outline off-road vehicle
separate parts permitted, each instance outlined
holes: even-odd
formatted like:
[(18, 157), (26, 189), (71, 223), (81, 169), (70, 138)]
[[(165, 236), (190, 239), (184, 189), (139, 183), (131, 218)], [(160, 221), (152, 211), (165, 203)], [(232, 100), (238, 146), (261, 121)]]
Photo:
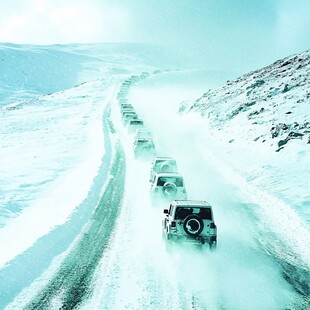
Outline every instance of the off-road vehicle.
[(175, 173), (170, 173), (164, 172), (166, 173), (161, 172), (155, 174), (154, 179), (151, 185), (150, 194), (152, 204), (155, 204), (163, 202), (171, 201), (175, 199), (187, 199), (187, 194), (182, 175)]
[(147, 139), (141, 138), (143, 139), (135, 139), (134, 144), (134, 158), (137, 159), (151, 160), (155, 157), (156, 153), (155, 146), (152, 139)]
[(126, 114), (136, 114), (136, 112), (132, 109), (123, 109), (122, 113), (121, 111), (121, 115), (122, 119)]
[(151, 131), (148, 130), (143, 128), (141, 129), (137, 129), (135, 136), (135, 139), (153, 139), (153, 135), (152, 135)]
[(133, 119), (135, 120), (130, 120), (128, 124), (128, 132), (131, 134), (136, 132), (136, 130), (144, 127), (144, 124), (142, 120), (140, 119)]
[(126, 110), (130, 110), (134, 111), (134, 109), (132, 105), (128, 103), (121, 103), (120, 106), (121, 113)]
[(134, 113), (128, 113), (124, 114), (123, 118), (122, 119), (124, 125), (126, 126), (131, 120), (138, 119), (138, 115), (137, 114), (133, 112)]
[(217, 241), (217, 228), (214, 221), (213, 212), (211, 205), (207, 201), (185, 200), (176, 200), (171, 202), (169, 209), (164, 209), (164, 218), (162, 222), (163, 230), (163, 236), (167, 242), (172, 241), (186, 241), (209, 245), (212, 249), (216, 247)]
[(152, 164), (151, 170), (150, 173), (150, 182), (153, 182), (155, 174), (159, 172), (177, 172), (177, 165), (175, 159), (174, 159), (171, 157), (156, 157)]

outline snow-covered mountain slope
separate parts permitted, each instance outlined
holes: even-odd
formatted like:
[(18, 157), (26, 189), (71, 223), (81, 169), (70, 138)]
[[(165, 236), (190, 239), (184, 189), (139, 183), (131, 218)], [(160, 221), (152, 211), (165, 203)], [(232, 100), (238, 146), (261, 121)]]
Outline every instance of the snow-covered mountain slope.
[[(160, 63), (168, 55), (163, 55), (156, 47), (139, 44), (103, 44), (81, 45), (77, 44), (44, 46), (7, 44), (1, 43), (0, 48), (0, 106), (9, 103), (19, 100), (32, 98), (34, 95), (47, 94), (66, 89), (85, 82), (108, 75), (130, 74), (134, 72), (140, 73), (141, 71), (146, 70), (147, 66), (153, 66)], [(158, 54), (163, 56), (160, 61), (156, 58)]]
[[(1, 119), (0, 134), (0, 185), (0, 239), (9, 246), (6, 238), (10, 237), (12, 231), (16, 231), (23, 237), (0, 258), (0, 265), (23, 248), (27, 248), (34, 240), (58, 225), (63, 224), (85, 197), (90, 190), (93, 178), (98, 174), (103, 156), (108, 156), (107, 147), (103, 140), (102, 129), (103, 111), (123, 79), (137, 72), (159, 69), (151, 64), (158, 62), (149, 46), (130, 44), (59, 45), (41, 46), (0, 44), (0, 115)], [(27, 235), (23, 230), (30, 217), (39, 222), (34, 230), (28, 230)], [(110, 162), (105, 157), (106, 165)]]
[(291, 56), (278, 61), (264, 68), (251, 72), (236, 79), (227, 81), (226, 85), (215, 89), (211, 89), (194, 102), (181, 104), (180, 112), (197, 112), (203, 117), (206, 130), (221, 144), (216, 152), (250, 181), (284, 200), (302, 215), (310, 223), (310, 216), (309, 210), (310, 204), (309, 188), (310, 160), (310, 50), (300, 54)]
[[(150, 60), (151, 55), (143, 49), (116, 45), (105, 49), (98, 46), (69, 45), (60, 49), (88, 59), (77, 73), (80, 85), (54, 93), (16, 102), (9, 100), (0, 108), (1, 119), (4, 126), (0, 126), (0, 185), (0, 242), (1, 246), (0, 265), (0, 308), (11, 309), (209, 309), (305, 309), (309, 302), (309, 269), (310, 263), (309, 232), (291, 210), (286, 208), (270, 195), (262, 195), (262, 191), (253, 191), (237, 179), (231, 180), (222, 174), (230, 171), (214, 154), (238, 155), (238, 143), (228, 143), (225, 147), (216, 140), (212, 142), (205, 128), (205, 120), (193, 113), (182, 116), (177, 114), (179, 102), (186, 99), (192, 101), (204, 91), (205, 85), (214, 86), (215, 76), (211, 84), (203, 79), (204, 73), (159, 70)], [(138, 114), (153, 133), (158, 155), (171, 156), (177, 159), (179, 172), (185, 177), (189, 199), (206, 199), (213, 205), (219, 234), (219, 246), (213, 256), (207, 248), (176, 247), (174, 252), (167, 253), (161, 235), (162, 209), (151, 207), (148, 182), (150, 165), (134, 160), (132, 149), (133, 142), (122, 122), (118, 101), (121, 89), (125, 100), (132, 103)], [(285, 154), (286, 148), (277, 153), (272, 148), (264, 159), (271, 165), (272, 155)], [(245, 163), (248, 167), (255, 164), (244, 151)], [(126, 90), (119, 86), (125, 81), (128, 86)], [(133, 74), (129, 84), (126, 77)], [(136, 72), (148, 71), (137, 76)]]
[[(53, 257), (66, 250), (93, 213), (101, 197), (103, 188), (109, 178), (110, 165), (114, 152), (108, 128), (109, 110), (115, 99), (117, 90), (124, 79), (141, 72), (161, 72), (161, 66), (165, 66), (165, 60), (156, 55), (162, 55), (156, 48), (139, 44), (114, 44), (33, 46), (2, 44), (0, 48), (0, 115), (1, 119), (0, 134), (0, 185), (0, 243), (2, 247), (0, 258), (0, 305), (1, 309), (25, 286), (38, 276), (50, 263)], [(32, 270), (26, 276), (24, 270)]]

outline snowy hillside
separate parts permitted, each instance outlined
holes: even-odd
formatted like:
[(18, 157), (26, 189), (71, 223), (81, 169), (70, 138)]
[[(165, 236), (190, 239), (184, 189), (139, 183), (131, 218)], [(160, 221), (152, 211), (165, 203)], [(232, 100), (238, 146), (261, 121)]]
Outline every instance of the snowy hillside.
[(218, 152), (227, 162), (250, 181), (280, 198), (296, 209), (306, 220), (310, 223), (310, 214), (308, 210), (310, 205), (309, 187), (310, 139), (310, 50), (277, 61), (269, 66), (244, 75), (234, 80), (229, 80), (224, 86), (207, 91), (203, 96), (194, 102), (181, 104), (180, 112), (192, 112), (199, 113), (203, 118), (208, 131), (220, 144)]
[[(10, 220), (36, 205), (42, 210), (42, 196), (52, 197), (52, 190), (63, 190), (67, 192), (80, 186), (82, 182), (73, 186), (76, 173), (82, 173), (84, 182), (87, 180), (86, 174), (92, 174), (88, 182), (91, 182), (91, 177), (97, 173), (98, 166), (104, 151), (102, 145), (101, 132), (102, 111), (120, 81), (134, 73), (156, 68), (152, 65), (158, 63), (156, 48), (139, 44), (105, 44), (81, 45), (77, 44), (44, 46), (5, 44), (0, 44), (0, 112), (2, 125), (0, 129), (1, 186), (0, 193), (0, 228), (4, 227)], [(43, 202), (54, 210), (56, 203), (63, 214), (69, 215), (74, 206), (63, 199), (57, 202)], [(94, 170), (89, 167), (84, 172), (82, 167), (92, 162)], [(49, 223), (46, 227), (55, 226), (49, 216)]]
[[(0, 43), (0, 106), (4, 104), (11, 103), (18, 100), (29, 99), (36, 95), (51, 93), (69, 88), (82, 83), (99, 78), (105, 75), (113, 75), (128, 74), (134, 72), (141, 72), (150, 66), (160, 62), (155, 55), (158, 51), (155, 47), (146, 45), (136, 44), (94, 44), (90, 45), (84, 44), (54, 45), (46, 46), (6, 44)], [(134, 69), (131, 64), (135, 64)]]
[[(263, 98), (266, 85), (284, 82), (265, 77), (271, 69), (267, 68), (259, 79), (265, 81), (256, 83), (251, 74), (224, 87), (225, 93), (230, 91), (231, 99), (219, 106), (215, 101), (206, 109), (207, 96), (200, 99), (192, 109), (205, 113), (212, 112), (208, 121), (196, 113), (177, 113), (181, 101), (188, 107), (208, 87), (216, 87), (232, 76), (193, 70), (171, 70), (175, 63), (163, 59), (162, 52), (149, 46), (117, 44), (43, 46), (19, 46), (4, 44), (0, 50), (1, 61), (0, 150), (0, 245), (0, 309), (153, 309), (305, 309), (309, 304), (310, 234), (302, 219), (293, 210), (306, 210), (310, 200), (307, 194), (309, 184), (308, 146), (304, 127), (295, 134), (304, 134), (303, 139), (289, 140), (278, 153), (277, 141), (282, 136), (268, 137), (272, 125), (269, 121), (270, 107), (250, 116), (237, 107), (243, 104), (242, 96)], [(133, 139), (122, 120), (122, 103), (130, 103), (153, 135), (157, 156), (171, 156), (176, 159), (179, 173), (184, 177), (188, 199), (207, 200), (213, 207), (219, 238), (218, 248), (214, 252), (204, 245), (172, 244), (170, 251), (162, 237), (163, 207), (152, 206), (150, 194), (150, 163), (134, 158)], [(287, 126), (293, 122), (304, 123), (305, 109), (289, 108)], [(284, 85), (271, 100), (293, 94), (297, 98), (301, 93)], [(221, 101), (223, 88), (208, 93)], [(266, 101), (255, 99), (257, 103), (245, 108), (254, 109)], [(256, 116), (263, 124), (253, 124), (256, 132), (249, 130)], [(295, 72), (306, 74), (307, 65)], [(275, 124), (283, 121), (275, 114)], [(214, 117), (212, 113), (221, 115), (221, 120)]]

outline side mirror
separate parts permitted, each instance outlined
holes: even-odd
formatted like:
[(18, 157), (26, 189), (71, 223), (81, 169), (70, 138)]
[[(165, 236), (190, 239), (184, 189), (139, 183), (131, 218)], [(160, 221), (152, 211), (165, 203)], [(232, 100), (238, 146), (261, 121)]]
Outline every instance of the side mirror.
[(163, 212), (164, 214), (168, 214), (168, 209), (164, 209)]

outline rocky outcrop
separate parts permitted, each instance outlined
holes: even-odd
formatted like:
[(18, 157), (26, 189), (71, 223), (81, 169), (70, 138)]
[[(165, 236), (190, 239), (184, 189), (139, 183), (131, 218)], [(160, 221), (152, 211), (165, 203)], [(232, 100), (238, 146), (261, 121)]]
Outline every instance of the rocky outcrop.
[(196, 112), (207, 118), (209, 126), (215, 130), (225, 130), (231, 133), (236, 126), (243, 126), (248, 135), (248, 139), (257, 143), (267, 142), (276, 150), (286, 145), (288, 141), (295, 139), (301, 139), (308, 143), (309, 136), (310, 84), (310, 50), (300, 54), (291, 56), (275, 62), (267, 67), (251, 72), (240, 77), (235, 80), (230, 80), (220, 88), (209, 90), (205, 94), (190, 105), (186, 102), (186, 109), (183, 105), (180, 110), (186, 112)]

